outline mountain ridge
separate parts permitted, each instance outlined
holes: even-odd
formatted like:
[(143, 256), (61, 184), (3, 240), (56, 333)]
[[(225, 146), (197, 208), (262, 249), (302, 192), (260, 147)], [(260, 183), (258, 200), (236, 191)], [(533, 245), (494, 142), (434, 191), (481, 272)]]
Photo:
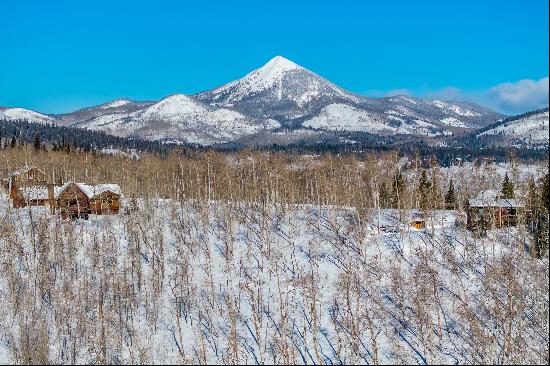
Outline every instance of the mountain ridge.
[(276, 135), (280, 128), (294, 130), (312, 130), (322, 132), (335, 131), (366, 132), (378, 135), (411, 135), (438, 138), (474, 131), (502, 120), (504, 116), (487, 108), (471, 103), (421, 99), (408, 96), (398, 96), (375, 98), (359, 95), (342, 88), (313, 72), (281, 56), (276, 56), (263, 65), (240, 78), (213, 89), (191, 95), (173, 94), (156, 101), (137, 101), (126, 98), (120, 98), (101, 104), (58, 115), (45, 115), (33, 111), (1, 112), (6, 119), (11, 116), (26, 116), (32, 121), (54, 123), (64, 126), (99, 130), (119, 136), (208, 145), (231, 142), (244, 139), (251, 140), (255, 134), (262, 132), (263, 139), (269, 141), (268, 134)]

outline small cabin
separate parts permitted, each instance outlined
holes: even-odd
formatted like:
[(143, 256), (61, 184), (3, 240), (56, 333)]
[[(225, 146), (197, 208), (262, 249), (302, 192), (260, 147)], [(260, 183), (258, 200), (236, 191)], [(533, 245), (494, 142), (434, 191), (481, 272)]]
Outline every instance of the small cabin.
[(421, 213), (417, 212), (413, 212), (411, 216), (410, 223), (410, 225), (416, 229), (424, 229), (426, 225), (424, 215)]
[(115, 184), (98, 184), (92, 187), (92, 197), (90, 201), (91, 212), (96, 215), (111, 214), (115, 214), (119, 213), (120, 208), (121, 190), (119, 186)]
[(90, 212), (91, 214), (90, 200), (93, 196), (93, 188), (87, 184), (74, 182), (71, 181), (64, 184), (63, 186), (54, 188), (54, 192), (55, 204), (52, 204), (52, 211), (60, 214), (63, 219), (71, 218), (72, 219), (81, 218), (88, 219)]
[(513, 226), (517, 226), (519, 220), (519, 216), (524, 212), (524, 207), (517, 199), (471, 199), (468, 201), (467, 214), (467, 225), (468, 229), (473, 231), (494, 228), (500, 228)]

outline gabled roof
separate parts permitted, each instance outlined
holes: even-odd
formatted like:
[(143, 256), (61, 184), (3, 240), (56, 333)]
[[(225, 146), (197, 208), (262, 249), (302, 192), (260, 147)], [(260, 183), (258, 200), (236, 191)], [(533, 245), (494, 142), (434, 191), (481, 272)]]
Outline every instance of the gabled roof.
[(119, 185), (115, 184), (98, 184), (94, 186), (93, 185), (94, 192), (93, 190), (94, 196), (95, 196), (99, 195), (105, 192), (111, 192), (115, 194), (120, 195), (121, 193), (121, 189)]
[(514, 208), (525, 207), (519, 200), (513, 199), (482, 199), (476, 198), (478, 199), (468, 199), (468, 203), (470, 207), (491, 207), (510, 208)]
[(27, 172), (33, 169), (35, 169), (44, 174), (46, 173), (40, 169), (33, 166), (26, 165), (26, 166), (21, 167), (11, 173), (10, 172), (10, 177), (16, 176)]
[(105, 192), (111, 192), (120, 196), (121, 192), (120, 186), (116, 184), (104, 184), (90, 185), (85, 183), (81, 183), (70, 181), (59, 187), (54, 187), (54, 196), (56, 199), (72, 184), (76, 185), (88, 198), (92, 198)]
[(82, 191), (88, 198), (92, 198), (93, 196), (93, 187), (84, 183), (80, 183), (71, 181), (68, 182), (66, 182), (63, 186), (59, 187), (54, 187), (54, 196), (56, 199), (66, 190), (72, 185), (76, 185), (78, 189)]

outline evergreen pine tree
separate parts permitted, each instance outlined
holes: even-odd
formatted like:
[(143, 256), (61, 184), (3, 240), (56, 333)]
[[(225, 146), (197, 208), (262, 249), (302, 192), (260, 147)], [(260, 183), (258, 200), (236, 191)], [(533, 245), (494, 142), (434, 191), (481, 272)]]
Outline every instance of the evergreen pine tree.
[(451, 178), (448, 190), (445, 196), (445, 208), (449, 210), (453, 210), (456, 209), (456, 200), (453, 182)]
[(514, 186), (512, 182), (510, 181), (507, 172), (506, 174), (502, 184), (501, 198), (506, 199), (511, 199), (515, 198), (514, 190)]
[(36, 133), (34, 143), (34, 148), (36, 151), (40, 150), (41, 146), (41, 142), (40, 135), (39, 133)]

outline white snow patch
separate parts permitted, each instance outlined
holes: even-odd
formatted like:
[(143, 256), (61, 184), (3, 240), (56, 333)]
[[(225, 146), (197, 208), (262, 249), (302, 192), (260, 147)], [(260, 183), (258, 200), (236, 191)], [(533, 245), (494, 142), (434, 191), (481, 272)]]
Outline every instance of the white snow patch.
[(17, 120), (26, 120), (33, 123), (55, 123), (55, 119), (40, 113), (34, 112), (34, 111), (22, 108), (9, 108), (5, 109), (0, 109), (0, 119)]
[(509, 138), (520, 140), (526, 144), (539, 145), (549, 145), (549, 111), (535, 114), (516, 120), (508, 122), (489, 130), (485, 131), (477, 136), (484, 136), (501, 134)]
[(99, 108), (103, 109), (114, 108), (120, 107), (128, 104), (132, 102), (126, 99), (118, 99), (111, 102), (100, 105)]

